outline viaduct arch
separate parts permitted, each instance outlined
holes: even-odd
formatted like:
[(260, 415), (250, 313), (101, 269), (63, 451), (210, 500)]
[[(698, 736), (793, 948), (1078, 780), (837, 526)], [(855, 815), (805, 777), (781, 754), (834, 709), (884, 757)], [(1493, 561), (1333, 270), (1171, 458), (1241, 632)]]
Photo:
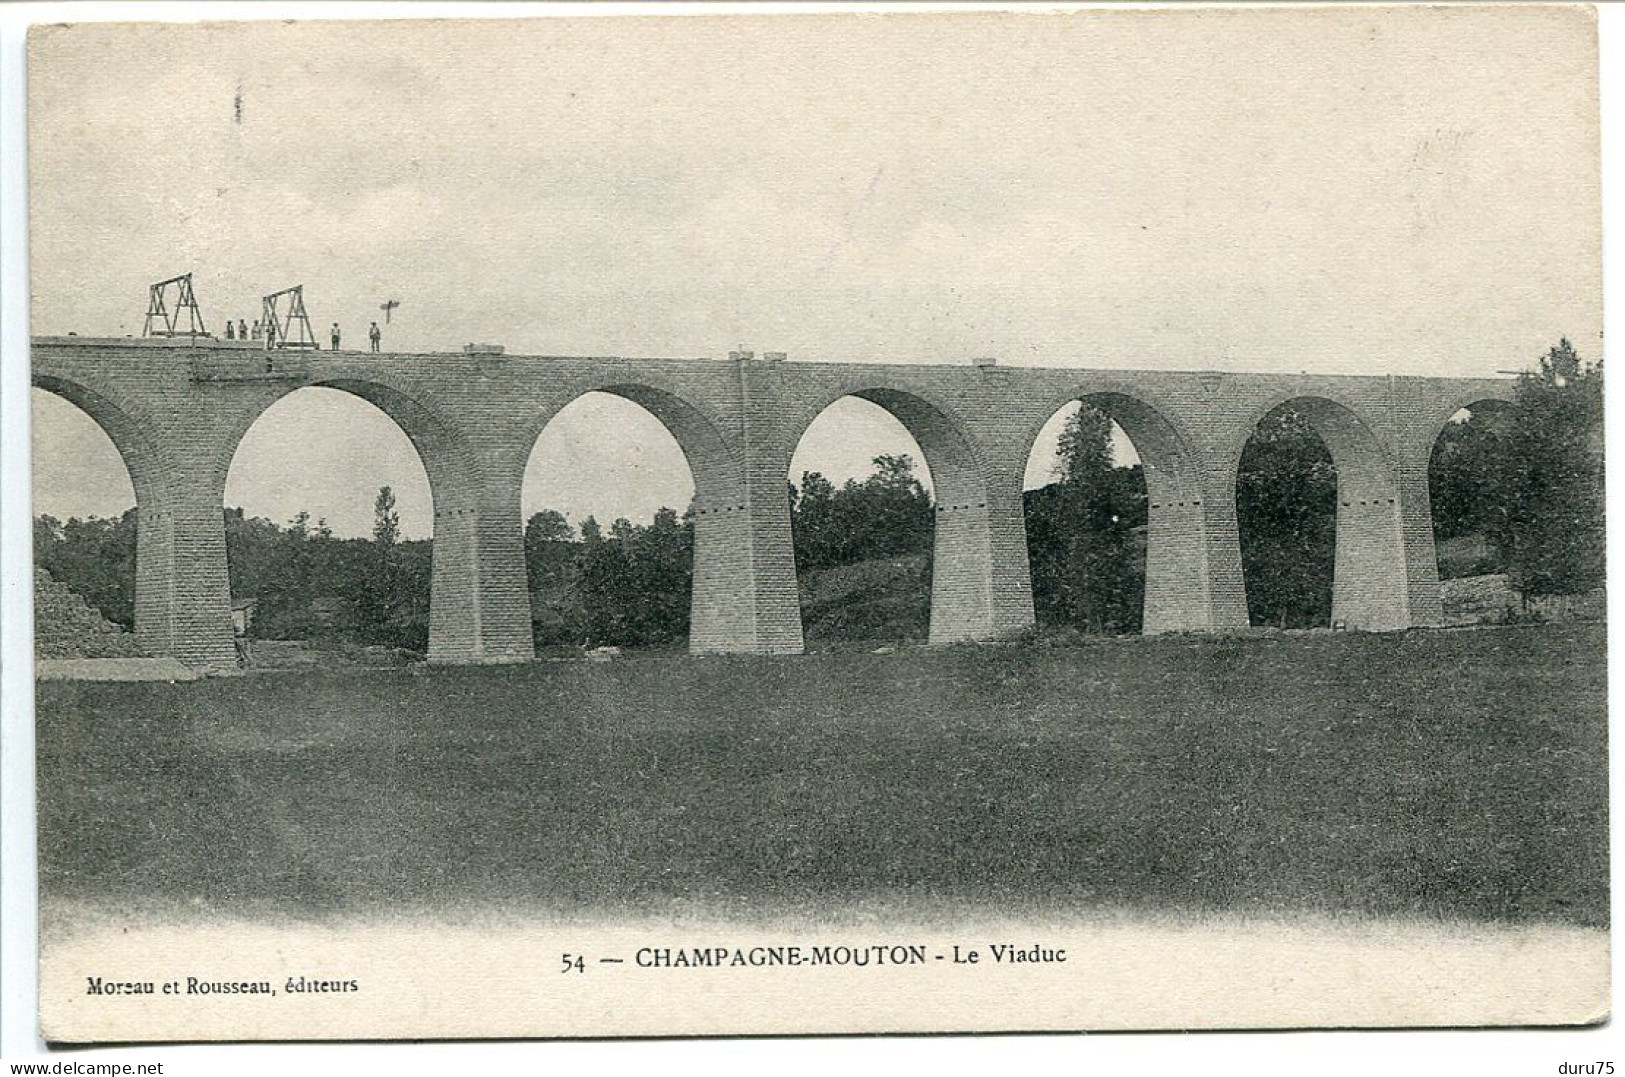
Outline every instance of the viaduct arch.
[(904, 427), (920, 448), (933, 482), (935, 503), (929, 641), (938, 644), (997, 638), (1031, 625), (1030, 592), (1025, 610), (1008, 600), (1013, 590), (998, 585), (999, 569), (1019, 556), (1021, 574), (1025, 580), (1025, 540), (1018, 551), (998, 548), (1002, 536), (996, 530), (997, 514), (988, 510), (997, 497), (988, 463), (963, 421), (947, 401), (931, 399), (919, 390), (896, 389), (881, 382), (856, 382), (816, 398), (795, 414), (781, 447), (786, 477), (795, 451), (812, 422), (838, 400), (853, 396), (882, 408)]
[(167, 546), (173, 537), (166, 524), (166, 492), (160, 448), (147, 429), (120, 404), (75, 379), (36, 372), (32, 385), (76, 406), (93, 420), (112, 442), (121, 457), (131, 481), (137, 508), (137, 546), (135, 592), (135, 630), (139, 643), (151, 654), (173, 654), (175, 633), (170, 577), (165, 567), (173, 555)]
[(1241, 445), (1234, 451), (1233, 466), (1238, 473), (1246, 440), (1268, 416), (1289, 408), (1304, 418), (1329, 451), (1336, 474), (1337, 489), (1332, 621), (1358, 629), (1383, 630), (1407, 627), (1412, 623), (1408, 608), (1398, 470), (1370, 424), (1350, 406), (1324, 396), (1305, 395), (1287, 398), (1264, 408), (1251, 423)]
[(1511, 381), (786, 362), (265, 351), (254, 343), (43, 337), (33, 340), (33, 384), (75, 402), (107, 431), (129, 467), (140, 513), (136, 627), (145, 647), (203, 668), (233, 663), (222, 509), (226, 473), (243, 434), (269, 406), (301, 387), (320, 386), (351, 392), (388, 413), (415, 445), (430, 480), (435, 512), (430, 656), (436, 663), (521, 661), (533, 656), (519, 494), (528, 457), (547, 421), (584, 392), (612, 392), (642, 406), (667, 427), (685, 453), (696, 487), (691, 649), (695, 653), (795, 654), (803, 647), (786, 480), (792, 455), (808, 425), (834, 400), (854, 395), (884, 407), (910, 431), (928, 459), (938, 500), (930, 639), (934, 643), (995, 640), (1021, 634), (1034, 624), (1022, 505), (1022, 476), (1039, 429), (1064, 404), (1079, 399), (1101, 409), (1128, 434), (1144, 462), (1150, 501), (1145, 622), (1147, 632), (1232, 630), (1248, 624), (1234, 504), (1241, 449), (1261, 418), (1285, 403), (1305, 411), (1333, 453), (1339, 476), (1336, 618), (1353, 628), (1386, 629), (1435, 624), (1441, 619), (1427, 480), (1430, 449), (1449, 417), (1468, 403), (1511, 398)]
[(1199, 629), (1227, 622), (1227, 613), (1211, 609), (1214, 596), (1206, 581), (1209, 577), (1208, 527), (1203, 508), (1202, 475), (1191, 437), (1182, 427), (1171, 406), (1132, 386), (1108, 383), (1079, 386), (1076, 392), (1059, 401), (1040, 425), (1025, 436), (1030, 452), (1042, 425), (1068, 404), (1076, 402), (1099, 411), (1126, 433), (1141, 461), (1147, 496), (1147, 539), (1142, 630), (1143, 634)]
[(656, 378), (633, 380), (612, 378), (573, 384), (522, 426), (518, 446), (523, 453), (508, 466), (517, 466), (520, 484), (529, 457), (544, 429), (562, 411), (586, 394), (595, 392), (616, 396), (635, 404), (655, 418), (678, 443), (696, 489), (691, 509), (694, 532), (693, 579), (690, 603), (690, 650), (695, 653), (726, 653), (733, 649), (729, 626), (755, 623), (750, 593), (736, 584), (751, 569), (741, 531), (745, 519), (741, 454), (724, 434), (722, 418), (702, 403), (691, 402), (672, 387), (659, 385)]
[(246, 406), (239, 417), (247, 422), (223, 441), (222, 482), (228, 473), (243, 439), (266, 412), (304, 388), (320, 388), (343, 392), (371, 404), (390, 419), (411, 442), (428, 479), (432, 498), (434, 552), (431, 570), (429, 660), (449, 662), (479, 657), (497, 645), (517, 646), (514, 640), (498, 641), (486, 638), (486, 627), (473, 609), (481, 590), (470, 571), (482, 562), (477, 548), (482, 537), (477, 526), (478, 463), (460, 434), (434, 410), (432, 403), (417, 399), (409, 388), (396, 387), (383, 380), (337, 377), (286, 387), (286, 391), (261, 401), (258, 410)]

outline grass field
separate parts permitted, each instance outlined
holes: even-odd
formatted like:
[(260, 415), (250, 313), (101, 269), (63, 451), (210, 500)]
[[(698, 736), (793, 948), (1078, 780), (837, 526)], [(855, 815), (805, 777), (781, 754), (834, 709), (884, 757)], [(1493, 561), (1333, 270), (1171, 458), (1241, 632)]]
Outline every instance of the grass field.
[(308, 919), (420, 908), (791, 915), (842, 908), (999, 906), (1010, 912), (1096, 910), (1356, 914), (1606, 924), (1605, 642), (1601, 626), (1553, 626), (1373, 635), (1131, 639), (775, 659), (632, 656), (614, 664), (542, 663), (514, 667), (271, 673), (177, 684), (42, 683), (38, 702), (41, 864), (43, 901), (152, 904)]

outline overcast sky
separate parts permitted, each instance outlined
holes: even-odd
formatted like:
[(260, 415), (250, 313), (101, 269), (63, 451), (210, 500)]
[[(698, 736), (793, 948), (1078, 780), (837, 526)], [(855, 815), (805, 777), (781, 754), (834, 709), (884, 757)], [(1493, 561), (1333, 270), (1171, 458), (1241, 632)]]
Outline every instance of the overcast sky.
[[(954, 361), (991, 354), (1010, 364), (1479, 375), (1526, 365), (1561, 335), (1600, 352), (1599, 208), (1591, 21), (1578, 10), (1366, 10), (625, 19), (73, 28), (42, 33), (31, 54), (33, 333), (138, 334), (149, 282), (190, 270), (212, 329), (229, 316), (253, 319), (260, 294), (299, 282), (319, 328), (337, 320), (357, 343), (385, 298), (401, 300), (385, 346), (428, 351), (493, 340), (518, 353), (719, 356), (740, 344), (805, 360)], [(249, 435), (232, 470), (227, 500), (281, 521), (305, 507), (346, 533), (366, 533), (377, 485), (396, 486), (409, 534), (428, 530), (427, 486), (407, 440), (378, 413), (337, 393), (307, 390), (275, 407)], [(683, 506), (692, 489), (674, 441), (628, 403), (583, 399), (544, 433), (526, 480), (526, 507), (645, 518), (661, 503)], [(36, 509), (61, 516), (119, 511), (131, 497), (108, 446), (88, 449), (74, 409), (36, 393)], [(912, 449), (887, 417), (856, 403), (826, 414), (792, 465), (846, 477), (876, 452)], [(1048, 477), (1042, 448), (1029, 481)]]

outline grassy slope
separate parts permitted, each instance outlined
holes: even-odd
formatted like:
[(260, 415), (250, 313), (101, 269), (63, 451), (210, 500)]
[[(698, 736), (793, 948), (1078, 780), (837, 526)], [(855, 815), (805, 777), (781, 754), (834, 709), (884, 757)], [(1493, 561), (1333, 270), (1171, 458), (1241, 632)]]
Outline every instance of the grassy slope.
[(1001, 902), (1022, 907), (1351, 912), (1598, 924), (1607, 921), (1604, 636), (1595, 625), (1488, 631), (1236, 639), (1101, 640), (1067, 648), (1037, 646), (755, 659), (634, 658), (610, 665), (564, 664), (410, 672), (269, 674), (179, 685), (52, 683), (40, 687), (41, 867), (46, 898), (147, 901), (301, 916), (454, 905), (788, 912), (836, 900)]
[(813, 644), (873, 640), (923, 640), (928, 636), (930, 600), (930, 557), (926, 553), (867, 561), (804, 573), (801, 578), (801, 606), (806, 639)]

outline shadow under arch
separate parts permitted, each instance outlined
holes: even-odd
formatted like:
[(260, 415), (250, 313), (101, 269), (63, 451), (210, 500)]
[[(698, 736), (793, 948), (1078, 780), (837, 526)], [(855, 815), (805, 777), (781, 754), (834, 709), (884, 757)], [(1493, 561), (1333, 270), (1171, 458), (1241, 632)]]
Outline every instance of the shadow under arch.
[[(1145, 634), (1209, 629), (1213, 625), (1208, 585), (1206, 515), (1203, 510), (1201, 473), (1188, 439), (1155, 404), (1131, 393), (1113, 389), (1084, 389), (1046, 415), (1045, 426), (1073, 402), (1092, 408), (1117, 425), (1128, 438), (1140, 459), (1144, 478), (1147, 516), (1141, 630)], [(1034, 446), (1038, 436), (1036, 431), (1027, 441)]]
[[(1348, 407), (1326, 397), (1305, 395), (1282, 400), (1261, 411), (1238, 457), (1238, 493), (1241, 480), (1240, 463), (1264, 422), (1288, 415), (1300, 417), (1324, 445), (1335, 473), (1335, 533), (1332, 569), (1331, 625), (1363, 630), (1387, 630), (1408, 627), (1407, 584), (1398, 483), (1394, 460), (1370, 426)], [(1249, 525), (1238, 513), (1245, 565)], [(1244, 586), (1253, 587), (1255, 582), (1244, 578)]]
[(582, 386), (556, 407), (541, 415), (525, 436), (526, 454), (520, 465), (523, 470), (544, 431), (557, 416), (590, 393), (601, 393), (632, 403), (655, 419), (671, 436), (681, 452), (694, 487), (694, 499), (688, 510), (693, 537), (688, 643), (691, 654), (741, 651), (741, 626), (755, 623), (754, 596), (750, 586), (749, 542), (743, 540), (742, 531), (748, 527), (742, 460), (721, 432), (717, 418), (675, 393), (643, 382), (612, 380)]
[(175, 656), (175, 615), (168, 560), (171, 555), (172, 536), (168, 524), (170, 512), (163, 478), (164, 464), (157, 440), (134, 416), (106, 396), (80, 382), (35, 371), (31, 379), (32, 386), (76, 406), (106, 434), (121, 457), (130, 478), (136, 504), (135, 634), (143, 650), (154, 656)]
[(879, 406), (900, 422), (919, 447), (932, 480), (934, 528), (928, 641), (932, 644), (992, 640), (1016, 635), (1032, 628), (1033, 616), (1019, 501), (1019, 481), (1012, 495), (1001, 500), (987, 464), (973, 437), (948, 411), (912, 392), (885, 386), (850, 386), (821, 400), (786, 441), (785, 474), (809, 426), (838, 400), (851, 396)]
[[(1427, 451), (1428, 508), (1433, 530), (1435, 564), (1439, 581), (1502, 572), (1506, 567), (1493, 540), (1499, 507), (1505, 506), (1493, 484), (1499, 477), (1494, 459), (1499, 439), (1507, 435), (1515, 405), (1511, 400), (1492, 396), (1463, 401), (1435, 430)], [(1445, 618), (1441, 595), (1440, 619)]]

